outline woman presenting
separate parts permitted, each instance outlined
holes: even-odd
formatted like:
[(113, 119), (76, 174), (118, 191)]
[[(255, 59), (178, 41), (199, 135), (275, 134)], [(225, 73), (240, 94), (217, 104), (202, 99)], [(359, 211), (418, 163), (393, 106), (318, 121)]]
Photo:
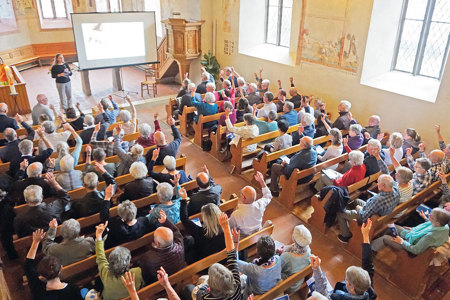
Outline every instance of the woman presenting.
[(71, 84), (70, 77), (72, 73), (68, 64), (64, 62), (64, 56), (61, 54), (56, 54), (55, 57), (54, 62), (51, 68), (51, 72), (52, 78), (56, 78), (56, 84), (60, 99), (61, 104), (60, 108), (63, 108), (65, 112), (68, 108), (72, 107), (72, 101)]

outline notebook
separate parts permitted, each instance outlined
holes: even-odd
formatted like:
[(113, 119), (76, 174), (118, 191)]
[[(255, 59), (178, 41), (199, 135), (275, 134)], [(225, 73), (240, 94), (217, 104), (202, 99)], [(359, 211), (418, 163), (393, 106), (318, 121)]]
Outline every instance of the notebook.
[(423, 212), (428, 218), (431, 213), (432, 209), (426, 205), (422, 204), (418, 206), (416, 210), (418, 213)]
[(330, 169), (323, 169), (321, 172), (325, 175), (331, 180), (334, 180), (339, 178), (343, 175), (342, 174), (334, 170)]

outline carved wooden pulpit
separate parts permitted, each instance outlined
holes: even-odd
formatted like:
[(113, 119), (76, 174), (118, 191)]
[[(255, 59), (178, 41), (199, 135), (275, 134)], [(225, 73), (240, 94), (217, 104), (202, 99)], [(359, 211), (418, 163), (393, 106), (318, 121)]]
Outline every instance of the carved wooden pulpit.
[(181, 82), (184, 78), (184, 74), (189, 72), (189, 68), (192, 61), (201, 55), (201, 26), (205, 21), (194, 21), (194, 22), (179, 18), (170, 18), (161, 22), (166, 26), (168, 46), (168, 54), (172, 56), (178, 63)]

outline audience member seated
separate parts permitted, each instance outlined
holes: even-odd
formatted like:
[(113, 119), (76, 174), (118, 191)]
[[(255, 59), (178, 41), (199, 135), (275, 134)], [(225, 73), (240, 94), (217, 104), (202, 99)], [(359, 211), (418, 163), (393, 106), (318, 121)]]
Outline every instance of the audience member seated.
[[(99, 178), (101, 178), (102, 173), (99, 173), (95, 167), (95, 164), (98, 163), (102, 165), (107, 171), (110, 175), (114, 177), (116, 173), (117, 169), (115, 163), (108, 163), (105, 161), (106, 157), (106, 155), (105, 151), (101, 148), (97, 148), (92, 151), (92, 149), (89, 144), (86, 147), (86, 160), (85, 173), (92, 172), (96, 173)], [(91, 156), (94, 161), (94, 165), (92, 165)]]
[[(348, 134), (349, 135), (347, 143), (351, 150), (356, 150), (362, 146), (363, 145), (364, 137), (362, 133), (362, 129), (361, 125), (357, 124), (352, 124), (349, 129)], [(348, 113), (349, 116), (352, 113)]]
[(377, 252), (386, 246), (389, 246), (397, 250), (405, 250), (414, 255), (418, 255), (422, 253), (430, 247), (438, 247), (444, 244), (449, 239), (449, 229), (448, 224), (450, 221), (450, 213), (440, 208), (434, 208), (431, 212), (429, 219), (422, 211), (420, 214), (425, 220), (425, 222), (417, 226), (412, 228), (395, 225), (398, 235), (394, 236), (391, 230), (389, 228), (384, 234), (384, 235), (372, 241), (371, 246), (373, 251)]
[(351, 118), (349, 118), (348, 114), (350, 110), (351, 106), (350, 102), (346, 100), (342, 100), (338, 106), (338, 110), (339, 116), (331, 126), (332, 128), (336, 128), (340, 130), (348, 130), (350, 126)]
[[(329, 133), (328, 135), (330, 140), (330, 144), (327, 149), (324, 153), (318, 154), (318, 160), (322, 162), (335, 158), (339, 156), (343, 153), (342, 134), (342, 132), (336, 128), (332, 128)], [(337, 164), (330, 167), (328, 168), (335, 170), (338, 166), (338, 164)]]
[(84, 118), (85, 116), (83, 112), (81, 111), (79, 102), (76, 102), (76, 107), (80, 115), (78, 118), (76, 112), (75, 108), (71, 107), (67, 108), (66, 113), (66, 119), (63, 118), (63, 124), (67, 122), (73, 127), (76, 131), (85, 129), (84, 128)]
[(185, 250), (184, 249), (183, 237), (178, 227), (165, 218), (167, 217), (162, 209), (160, 212), (160, 217), (158, 220), (161, 226), (154, 231), (154, 237), (153, 242), (150, 246), (148, 251), (140, 258), (138, 263), (142, 271), (143, 279), (146, 284), (151, 284), (157, 280), (157, 272), (162, 266), (168, 275), (172, 275), (186, 266), (184, 254)]
[(109, 205), (109, 201), (112, 197), (114, 193), (115, 187), (115, 181), (113, 177), (100, 165), (96, 164), (98, 171), (102, 173), (103, 179), (105, 180), (107, 187), (104, 191), (97, 191), (98, 181), (98, 177), (94, 172), (90, 172), (85, 175), (83, 179), (83, 185), (86, 190), (86, 194), (83, 198), (73, 201), (71, 209), (69, 213), (72, 218), (78, 219), (84, 217), (89, 216), (93, 214), (98, 213), (103, 209), (105, 205)]
[[(194, 93), (194, 96), (198, 102), (202, 102), (202, 99), (201, 94), (195, 92), (196, 90), (196, 86), (193, 82), (188, 85), (188, 92), (184, 95), (182, 96), (178, 110), (176, 114), (178, 116), (182, 115), (185, 107), (191, 107), (193, 106), (192, 101), (192, 93)], [(190, 113), (187, 117), (187, 119), (188, 123), (192, 123), (195, 113)]]
[(240, 98), (237, 105), (236, 116), (236, 123), (239, 123), (244, 122), (243, 116), (245, 115), (243, 114), (251, 113), (253, 112), (252, 108), (249, 104), (249, 103), (248, 99), (244, 98)]
[(204, 71), (203, 71), (201, 75), (201, 82), (197, 87), (195, 91), (195, 93), (201, 94), (205, 94), (207, 92), (206, 87), (207, 83), (209, 82), (213, 82), (215, 81), (210, 81), (210, 76), (211, 76), (208, 72)]
[(314, 117), (319, 121), (321, 114), (325, 111), (325, 107), (326, 105), (321, 98), (315, 98), (313, 102), (314, 108)]
[(176, 159), (172, 156), (166, 156), (163, 161), (165, 169), (161, 172), (158, 173), (153, 171), (154, 163), (157, 158), (159, 154), (159, 149), (155, 149), (153, 152), (153, 156), (151, 160), (148, 165), (149, 169), (148, 172), (149, 176), (158, 182), (164, 182), (171, 183), (178, 174), (179, 178), (179, 183), (181, 184), (185, 183), (189, 181), (189, 179), (184, 170), (176, 170)]
[(120, 159), (120, 161), (117, 168), (117, 172), (116, 176), (121, 176), (129, 173), (129, 169), (131, 165), (135, 162), (141, 162), (146, 163), (145, 159), (143, 155), (144, 153), (144, 149), (141, 145), (137, 144), (131, 147), (130, 152), (126, 152), (121, 146), (122, 141), (121, 140), (121, 135), (114, 135), (114, 151)]
[(179, 98), (183, 96), (187, 93), (188, 93), (188, 86), (191, 82), (191, 81), (188, 77), (188, 73), (186, 73), (185, 76), (184, 80), (182, 81), (180, 89), (176, 97), (177, 98)]
[(301, 109), (298, 113), (297, 118), (299, 124), (302, 121), (303, 117), (305, 114), (309, 114), (313, 116), (314, 118), (314, 109), (309, 105), (310, 99), (310, 97), (308, 96), (302, 96), (301, 99)]
[[(413, 195), (413, 182), (412, 184), (413, 172), (409, 168), (401, 166), (397, 161), (394, 156), (394, 149), (390, 147), (390, 153), (391, 159), (396, 172), (395, 175), (395, 179), (398, 183), (399, 187), (399, 193), (400, 195), (399, 204), (403, 203), (409, 200)], [(404, 211), (395, 216), (395, 218), (399, 218), (403, 215)]]
[[(223, 71), (222, 69), (219, 74), (220, 79), (223, 83), (225, 81), (224, 76), (224, 74), (229, 82), (230, 80), (230, 86), (232, 81), (236, 87), (237, 85), (238, 87), (238, 82), (237, 77), (239, 77), (237, 73), (235, 72), (233, 67), (225, 67)], [(245, 84), (245, 81), (244, 82)]]
[(415, 154), (419, 149), (419, 145), (421, 142), (421, 138), (418, 134), (415, 129), (411, 128), (407, 128), (403, 133), (403, 140), (404, 138), (402, 149), (403, 147), (403, 152), (406, 158), (407, 148), (412, 148), (412, 153), (410, 154)]
[(332, 127), (331, 126), (332, 122), (329, 119), (324, 107), (325, 107), (325, 103), (323, 103), (321, 107), (322, 107), (323, 105), (323, 109), (321, 108), (321, 114), (318, 116), (316, 129), (315, 138), (324, 136), (328, 134)]
[[(313, 115), (308, 113), (303, 115), (300, 128), (303, 128), (303, 132), (300, 132), (302, 130), (299, 130), (300, 137), (301, 139), (303, 136), (307, 136), (313, 138), (314, 138), (315, 130), (315, 123), (314, 125), (315, 120)], [(294, 144), (296, 144), (295, 141)]]
[(294, 104), (290, 102), (285, 102), (285, 99), (283, 98), (278, 101), (284, 103), (283, 108), (283, 114), (277, 119), (282, 120), (282, 119), (286, 120), (289, 124), (289, 126), (292, 126), (298, 124), (297, 117), (297, 113), (294, 109)]
[[(95, 123), (94, 117), (91, 115), (86, 115), (84, 119), (84, 121), (86, 125), (85, 129), (80, 133), (80, 136), (82, 140), (83, 144), (89, 144), (91, 140), (95, 127), (96, 127), (94, 121)], [(104, 140), (105, 138), (106, 132), (109, 126), (110, 125), (105, 123), (100, 125), (99, 126), (99, 130), (96, 138), (99, 140)]]
[(40, 242), (45, 238), (45, 233), (42, 229), (38, 229), (33, 234), (33, 240), (30, 248), (27, 254), (24, 269), (27, 280), (33, 299), (55, 299), (78, 300), (83, 299), (79, 289), (76, 285), (69, 283), (61, 282), (60, 276), (62, 265), (55, 256), (44, 256), (38, 264), (36, 261), (36, 255)]
[(444, 161), (444, 169), (443, 171), (445, 174), (450, 173), (450, 143), (446, 145), (442, 136), (440, 132), (440, 125), (435, 125), (436, 133), (437, 131), (439, 145), (440, 149), (444, 152), (445, 156)]
[(60, 172), (56, 174), (56, 180), (65, 190), (69, 191), (77, 189), (83, 187), (83, 172), (79, 170), (74, 170), (74, 158), (70, 155), (65, 155), (60, 161)]
[[(202, 101), (200, 102), (196, 100), (195, 96), (192, 92), (191, 94), (192, 98), (192, 103), (197, 109), (198, 114), (194, 117), (194, 121), (197, 122), (200, 115), (206, 116), (211, 115), (217, 114), (218, 112), (218, 107), (216, 103), (214, 102), (216, 101), (213, 93), (209, 92), (208, 91), (205, 95), (204, 102)], [(203, 128), (207, 129), (217, 125), (218, 121), (211, 121), (203, 124)]]
[(44, 94), (38, 94), (36, 97), (37, 103), (32, 109), (31, 113), (32, 117), (33, 125), (39, 125), (39, 116), (43, 115), (47, 115), (50, 121), (54, 121), (55, 117), (53, 113), (48, 104), (48, 99), (46, 95)]
[[(138, 239), (144, 235), (156, 229), (156, 227), (150, 223), (149, 219), (145, 216), (136, 218), (137, 213), (137, 209), (134, 203), (129, 200), (125, 200), (117, 206), (117, 211), (119, 218), (113, 218), (108, 221), (108, 227), (109, 229), (108, 236), (105, 242), (105, 248), (108, 249), (124, 243)], [(106, 205), (103, 210), (104, 221), (109, 220), (109, 205)], [(164, 214), (162, 210), (160, 214)]]
[(129, 105), (131, 112), (125, 109), (120, 111), (119, 114), (120, 119), (123, 123), (121, 125), (124, 132), (124, 134), (131, 134), (136, 132), (137, 128), (137, 115), (135, 107), (131, 100), (129, 96), (127, 94), (126, 98), (125, 98)]
[(286, 133), (288, 132), (289, 126), (288, 122), (286, 120), (282, 119), (277, 121), (277, 125), (280, 135), (274, 140), (273, 144), (269, 144), (264, 147), (265, 151), (270, 152), (274, 152), (286, 149), (292, 146), (292, 136)]
[(243, 236), (248, 236), (262, 229), (262, 221), (266, 207), (270, 204), (272, 197), (271, 193), (265, 182), (264, 176), (259, 171), (255, 176), (255, 180), (258, 181), (261, 187), (263, 196), (260, 199), (256, 200), (257, 192), (252, 186), (246, 186), (241, 189), (238, 206), (236, 210), (232, 213), (229, 221), (232, 228), (238, 228)]
[[(378, 173), (381, 169), (380, 170), (381, 162), (377, 159), (376, 155), (380, 156), (381, 160), (384, 160), (384, 153), (382, 150), (381, 152), (382, 148), (380, 141), (375, 139), (370, 139), (367, 145), (367, 149), (364, 155), (364, 164), (366, 167), (366, 172), (365, 177)], [(352, 150), (348, 147), (345, 148), (348, 153)]]
[(445, 165), (444, 161), (445, 157), (445, 153), (443, 151), (439, 150), (436, 149), (431, 151), (427, 156), (425, 152), (425, 145), (426, 144), (422, 143), (419, 146), (419, 156), (423, 158), (428, 158), (432, 164), (430, 169), (429, 170), (431, 174), (432, 179), (430, 180), (433, 182), (439, 180), (438, 172), (444, 170), (446, 166)]
[(243, 77), (237, 77), (237, 81), (238, 85), (236, 87), (236, 97), (247, 97), (248, 93), (248, 86), (245, 81), (245, 78)]
[[(229, 101), (224, 101), (223, 106), (224, 111), (228, 110), (232, 112), (231, 113), (229, 116), (229, 118), (232, 124), (234, 125), (236, 122), (236, 110), (234, 109), (234, 105)], [(225, 123), (226, 117), (225, 113), (224, 115), (221, 115), (218, 124), (221, 126), (226, 126), (226, 121)]]
[[(303, 225), (297, 225), (293, 231), (292, 237), (293, 243), (289, 245), (283, 247), (280, 255), (281, 263), (281, 275), (282, 281), (293, 275), (299, 272), (305, 268), (310, 265), (310, 259), (311, 251), (309, 246), (312, 241), (312, 236), (309, 230)], [(304, 280), (302, 279), (290, 287), (286, 292), (290, 294), (297, 291), (300, 287)]]
[(248, 99), (248, 103), (251, 107), (252, 106), (255, 104), (259, 105), (258, 104), (262, 103), (262, 100), (257, 90), (258, 89), (256, 84), (254, 83), (250, 83), (247, 90), (248, 94), (247, 93), (246, 99)]
[[(254, 123), (254, 117), (250, 114), (244, 114), (244, 121), (245, 125), (240, 127), (234, 127), (229, 118), (230, 113), (232, 111), (228, 110), (225, 112), (226, 116), (226, 123), (228, 131), (234, 133), (234, 137), (232, 139), (229, 143), (229, 145), (237, 145), (240, 139), (247, 139), (256, 138), (259, 133), (259, 129)], [(247, 145), (244, 151), (247, 152), (251, 152), (256, 150), (257, 144)]]
[(49, 227), (42, 246), (42, 250), (45, 255), (56, 257), (62, 266), (66, 266), (86, 258), (95, 253), (95, 243), (92, 237), (79, 236), (80, 232), (80, 223), (74, 219), (70, 219), (63, 222), (60, 229), (60, 233), (63, 239), (61, 243), (55, 242), (58, 223), (56, 219), (54, 219), (49, 223)]
[[(65, 124), (64, 126), (66, 127), (68, 131), (70, 131), (75, 140), (75, 146), (71, 152), (69, 150), (69, 145), (65, 142), (59, 142), (56, 146), (56, 152), (58, 153), (58, 157), (56, 158), (55, 163), (54, 169), (57, 170), (60, 168), (59, 163), (62, 157), (66, 155), (70, 155), (73, 157), (74, 161), (74, 167), (78, 165), (80, 155), (82, 148), (83, 142), (81, 138), (71, 125)], [(70, 109), (69, 107), (68, 110)]]
[[(177, 153), (181, 142), (181, 135), (179, 131), (175, 125), (175, 120), (169, 116), (168, 121), (168, 125), (171, 126), (172, 132), (174, 139), (171, 143), (167, 143), (165, 134), (161, 130), (154, 133), (155, 142), (160, 151), (159, 155), (155, 162), (155, 165), (163, 165), (163, 159), (168, 155), (175, 157), (177, 157)], [(154, 149), (152, 149), (147, 152), (146, 157), (145, 156), (147, 162), (150, 162), (152, 157)]]
[[(224, 240), (224, 233), (220, 227), (218, 218), (221, 212), (219, 207), (215, 204), (209, 203), (201, 207), (201, 226), (197, 225), (194, 221), (190, 220), (188, 216), (187, 203), (188, 198), (185, 189), (183, 188), (178, 191), (181, 198), (180, 219), (187, 233), (192, 236), (195, 242), (194, 245), (194, 250), (190, 256), (194, 256), (193, 261), (201, 259), (219, 251), (223, 250), (225, 245)], [(187, 262), (192, 263), (191, 259), (186, 258)], [(186, 245), (184, 246), (188, 248), (190, 248)]]
[[(294, 84), (293, 81), (293, 77), (290, 77), (290, 83), (289, 94), (291, 97), (290, 99), (286, 99), (289, 101), (293, 103), (294, 105), (294, 109), (299, 108), (301, 105), (301, 95), (299, 95), (297, 89)], [(279, 79), (279, 87), (281, 90), (281, 82)]]
[[(11, 128), (7, 128), (3, 131), (2, 131), (5, 138), (6, 144), (5, 146), (0, 148), (0, 158), (3, 163), (17, 161), (20, 159), (21, 155), (18, 146), (21, 141), (26, 139), (32, 141), (35, 135), (35, 131), (25, 122), (19, 122), (23, 119), (16, 113), (15, 119), (27, 130), (27, 137), (21, 140), (17, 136), (15, 129)], [(16, 174), (9, 173), (13, 176)]]
[[(42, 127), (44, 128), (46, 138), (47, 138), (50, 143), (53, 147), (53, 150), (55, 150), (56, 146), (59, 142), (67, 142), (67, 141), (71, 135), (71, 133), (68, 128), (69, 124), (64, 124), (64, 131), (62, 132), (57, 132), (56, 129), (55, 123), (51, 121), (46, 121), (42, 123)], [(42, 138), (39, 142), (39, 151), (40, 153), (48, 148), (45, 144)]]
[(260, 74), (260, 76), (255, 78), (257, 82), (258, 90), (256, 90), (260, 93), (265, 93), (269, 91), (270, 81), (271, 80), (266, 79), (262, 79), (261, 75), (261, 71)]
[[(210, 266), (208, 270), (208, 279), (207, 284), (203, 284), (195, 291), (197, 300), (215, 299), (234, 300), (243, 299), (243, 289), (241, 285), (241, 279), (237, 263), (237, 251), (235, 248), (234, 237), (238, 237), (238, 235), (233, 236), (229, 226), (227, 214), (221, 213), (218, 221), (216, 221), (215, 226), (220, 226), (223, 233), (219, 235), (217, 241), (220, 237), (225, 242), (221, 244), (224, 245), (227, 252), (226, 267), (219, 263), (215, 263)], [(185, 289), (186, 299), (192, 299), (192, 293), (195, 287), (192, 285), (188, 285)], [(220, 231), (218, 227), (216, 231)], [(219, 249), (222, 250), (224, 246)]]
[(345, 209), (343, 212), (337, 212), (337, 219), (340, 231), (338, 238), (342, 243), (347, 243), (352, 236), (348, 226), (348, 220), (356, 220), (359, 222), (365, 222), (373, 215), (384, 216), (390, 214), (394, 208), (398, 205), (400, 196), (399, 194), (398, 183), (396, 183), (390, 175), (383, 174), (379, 176), (377, 183), (379, 193), (372, 197), (365, 202), (359, 199), (355, 199), (356, 205), (356, 209), (350, 210)]
[(174, 187), (166, 182), (162, 182), (157, 185), (156, 188), (159, 203), (154, 206), (151, 210), (149, 216), (150, 222), (153, 224), (157, 224), (157, 220), (160, 216), (160, 211), (163, 209), (168, 219), (168, 220), (174, 224), (178, 223), (180, 220), (180, 201), (179, 197), (173, 199), (174, 195)]
[(146, 197), (154, 193), (154, 184), (152, 178), (147, 176), (148, 171), (146, 165), (142, 162), (134, 162), (130, 168), (130, 174), (134, 179), (134, 181), (128, 183), (123, 186), (124, 191), (119, 198), (119, 202), (122, 202), (126, 200), (134, 200)]
[(14, 225), (15, 233), (20, 237), (31, 235), (36, 230), (40, 228), (46, 230), (48, 227), (49, 222), (54, 218), (60, 220), (61, 215), (65, 210), (66, 205), (70, 202), (70, 198), (66, 191), (57, 183), (52, 173), (46, 173), (46, 178), (50, 186), (54, 189), (55, 193), (54, 197), (55, 199), (47, 203), (43, 201), (43, 191), (40, 186), (34, 185), (29, 186), (23, 191), (25, 200), (28, 206), (26, 210), (18, 214), (14, 219)]
[(264, 92), (263, 98), (264, 106), (256, 111), (257, 118), (267, 118), (270, 111), (275, 111), (273, 112), (277, 113), (277, 109), (276, 105), (272, 102), (274, 98), (273, 94), (272, 93), (267, 91), (268, 92)]
[(26, 173), (27, 176), (23, 176), (19, 174), (18, 178), (23, 178), (22, 180), (18, 180), (13, 182), (9, 190), (9, 194), (11, 199), (16, 205), (20, 205), (25, 204), (25, 200), (23, 192), (28, 186), (32, 185), (36, 185), (41, 187), (43, 191), (43, 197), (46, 198), (50, 197), (53, 193), (51, 187), (42, 175), (43, 166), (41, 162), (35, 162), (28, 165), (28, 161), (24, 160), (20, 165), (20, 169), (19, 173)]
[(220, 205), (220, 199), (222, 192), (222, 187), (216, 184), (210, 174), (205, 164), (201, 170), (201, 172), (197, 174), (196, 180), (199, 190), (191, 195), (189, 204), (187, 208), (189, 217), (190, 216), (201, 212), (201, 208), (205, 205), (209, 203)]
[[(106, 123), (112, 124), (116, 123), (116, 119), (120, 112), (120, 110), (116, 103), (113, 100), (112, 95), (110, 95), (106, 98), (102, 98), (100, 102), (101, 105), (103, 109), (104, 113), (107, 117), (108, 118), (103, 121)], [(97, 117), (95, 121), (96, 125), (99, 122), (104, 123), (100, 120), (97, 120)]]
[(2, 132), (7, 128), (11, 128), (16, 130), (19, 129), (18, 122), (15, 118), (8, 117), (7, 115), (8, 111), (8, 107), (6, 103), (0, 103), (0, 132)]
[(278, 126), (276, 121), (277, 117), (277, 113), (273, 111), (270, 111), (267, 117), (267, 121), (259, 120), (255, 118), (256, 109), (256, 105), (255, 104), (253, 110), (253, 114), (254, 124), (258, 127), (259, 135), (261, 135), (270, 132), (278, 130)]
[(415, 160), (412, 155), (413, 148), (406, 148), (406, 154), (407, 162), (410, 169), (414, 170), (413, 179), (412, 178), (413, 188), (413, 196), (420, 192), (427, 187), (432, 183), (432, 175), (430, 171), (432, 165), (429, 159), (421, 157)]
[[(240, 272), (247, 275), (246, 289), (248, 294), (252, 293), (258, 295), (263, 294), (275, 286), (281, 278), (281, 265), (282, 265), (280, 257), (275, 252), (275, 244), (273, 240), (270, 236), (263, 236), (258, 239), (256, 246), (257, 248), (257, 258), (253, 260), (253, 262), (249, 263), (238, 259), (237, 262)], [(238, 244), (236, 246), (238, 249)]]
[(389, 142), (390, 148), (386, 148), (381, 150), (384, 152), (384, 160), (387, 165), (391, 165), (392, 161), (389, 152), (390, 154), (390, 149), (395, 149), (394, 150), (394, 156), (397, 161), (400, 162), (403, 157), (403, 147), (402, 149), (403, 141), (403, 137), (400, 132), (395, 132), (390, 135)]
[(343, 175), (336, 172), (335, 173), (336, 178), (331, 178), (324, 174), (321, 177), (315, 184), (315, 190), (320, 191), (323, 187), (332, 185), (337, 186), (346, 187), (355, 183), (361, 180), (365, 177), (366, 168), (363, 162), (364, 160), (364, 154), (360, 151), (354, 150), (349, 153), (349, 163), (351, 164), (351, 168)]
[(121, 299), (127, 297), (128, 293), (126, 287), (121, 282), (121, 276), (129, 271), (134, 275), (135, 289), (140, 289), (143, 285), (142, 272), (140, 268), (130, 268), (131, 258), (130, 250), (126, 248), (118, 246), (112, 251), (107, 260), (104, 249), (104, 242), (102, 239), (102, 235), (107, 226), (107, 222), (106, 224), (99, 224), (96, 228), (96, 261), (99, 270), (100, 278), (103, 284), (102, 299)]
[(158, 115), (156, 112), (154, 115), (154, 123), (155, 129), (153, 133), (150, 124), (144, 123), (140, 124), (138, 128), (141, 135), (137, 140), (136, 143), (140, 145), (145, 148), (150, 147), (156, 144), (154, 136), (155, 132), (156, 132), (161, 130), (160, 125), (158, 119)]
[[(313, 145), (313, 139), (309, 137), (303, 137), (300, 141), (300, 145), (302, 149), (293, 156), (287, 164), (286, 159), (280, 164), (275, 163), (271, 168), (271, 182), (270, 189), (274, 197), (278, 197), (279, 193), (279, 188), (278, 183), (280, 175), (285, 175), (288, 180), (294, 170), (294, 169), (303, 170), (312, 167), (316, 164), (317, 160), (317, 153)], [(311, 175), (299, 180), (299, 184), (305, 183), (310, 181), (314, 177)]]
[(365, 132), (369, 133), (370, 137), (376, 139), (381, 132), (380, 126), (381, 118), (377, 115), (372, 115), (368, 120), (368, 126), (366, 126), (363, 130), (363, 132)]

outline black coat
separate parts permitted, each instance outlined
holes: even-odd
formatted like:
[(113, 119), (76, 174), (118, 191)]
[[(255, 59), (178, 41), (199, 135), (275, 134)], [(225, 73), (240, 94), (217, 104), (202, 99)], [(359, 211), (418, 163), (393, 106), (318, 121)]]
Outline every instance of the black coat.
[(336, 218), (337, 212), (342, 212), (346, 207), (350, 199), (347, 188), (345, 187), (338, 187), (333, 185), (331, 186), (327, 186), (323, 188), (320, 192), (320, 199), (324, 199), (327, 194), (330, 190), (333, 192), (332, 196), (328, 199), (324, 206), (324, 211), (325, 209), (326, 214), (324, 218), (324, 222), (328, 228), (333, 225)]
[(142, 198), (150, 195), (154, 193), (154, 184), (152, 178), (149, 177), (141, 179), (137, 179), (131, 182), (127, 183), (124, 187), (124, 192), (120, 197), (118, 202), (122, 202), (126, 200), (130, 200), (130, 201)]
[[(91, 127), (84, 130), (80, 133), (80, 136), (83, 142), (83, 144), (89, 144), (91, 140), (94, 129), (94, 127)], [(99, 132), (97, 134), (97, 140), (100, 141), (105, 139), (106, 130), (108, 129), (109, 125), (108, 123), (104, 123), (102, 124), (101, 124)]]
[(216, 185), (212, 179), (211, 181), (211, 187), (207, 190), (203, 190), (193, 194), (190, 198), (190, 201), (188, 205), (188, 215), (190, 216), (201, 212), (202, 206), (209, 203), (213, 203), (219, 206), (220, 204), (220, 197), (222, 192), (222, 188), (220, 185)]

